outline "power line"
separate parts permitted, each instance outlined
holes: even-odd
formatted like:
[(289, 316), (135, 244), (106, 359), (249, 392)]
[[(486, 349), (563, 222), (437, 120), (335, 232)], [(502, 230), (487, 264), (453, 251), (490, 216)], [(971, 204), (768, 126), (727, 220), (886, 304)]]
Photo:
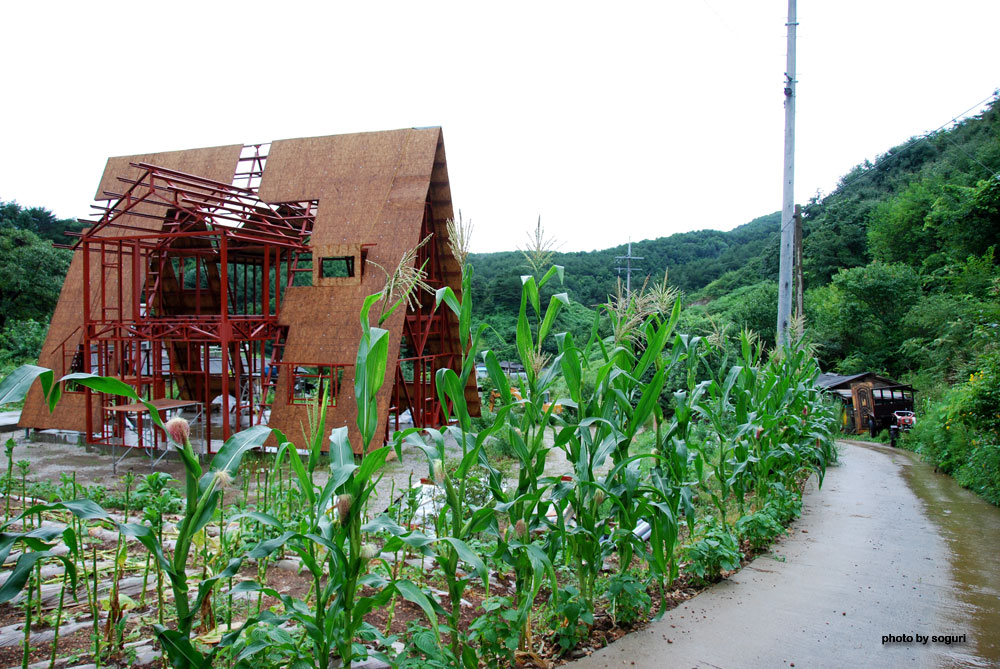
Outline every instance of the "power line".
[(968, 153), (965, 149), (946, 134), (943, 135), (944, 139), (951, 143), (955, 148), (965, 155), (969, 159), (977, 164), (990, 174), (991, 177), (996, 178), (1000, 177), (1000, 171), (995, 171), (985, 165), (974, 156)]
[[(1000, 89), (995, 89), (993, 93), (943, 124), (934, 130), (930, 131), (919, 137), (913, 138), (902, 149), (883, 158), (877, 158), (870, 168), (843, 182), (823, 199), (828, 198), (841, 192), (857, 181), (871, 174), (883, 171), (893, 161), (915, 146), (933, 137), (942, 130), (952, 124), (957, 123), (970, 112), (981, 107), (992, 99), (995, 100), (1000, 99)], [(1000, 174), (994, 172), (973, 157), (966, 154), (969, 158), (973, 160), (996, 177)], [(806, 206), (802, 212), (804, 216), (812, 208), (821, 203), (815, 202)]]

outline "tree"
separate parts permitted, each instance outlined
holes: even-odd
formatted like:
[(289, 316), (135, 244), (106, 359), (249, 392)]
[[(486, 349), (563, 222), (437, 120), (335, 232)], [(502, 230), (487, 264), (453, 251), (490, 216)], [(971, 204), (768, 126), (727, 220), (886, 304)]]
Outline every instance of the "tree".
[(868, 242), (871, 255), (876, 259), (886, 263), (903, 262), (919, 267), (940, 248), (934, 226), (924, 225), (942, 194), (942, 185), (923, 179), (914, 183), (897, 196), (880, 204), (873, 210), (868, 229)]
[(720, 319), (720, 326), (727, 322), (731, 323), (735, 332), (745, 329), (753, 330), (766, 342), (774, 342), (776, 333), (778, 285), (775, 281), (763, 281), (751, 286), (742, 287), (721, 299), (717, 300), (710, 305), (709, 312)]
[(0, 329), (10, 320), (33, 320), (47, 323), (57, 303), (64, 278), (69, 266), (71, 256), (69, 252), (53, 248), (50, 243), (41, 239), (30, 231), (12, 227), (0, 228)]
[(14, 202), (6, 202), (0, 201), (0, 229), (13, 228), (31, 231), (41, 239), (60, 244), (70, 244), (75, 241), (73, 237), (66, 235), (67, 232), (79, 232), (87, 225), (74, 219), (57, 219), (51, 211), (40, 207), (24, 208)]
[(901, 372), (904, 366), (900, 358), (900, 347), (905, 338), (903, 319), (913, 306), (917, 304), (922, 294), (920, 277), (912, 267), (901, 263), (891, 264), (875, 261), (863, 267), (840, 270), (834, 277), (829, 290), (821, 295), (826, 301), (818, 311), (815, 304), (811, 306), (820, 340), (837, 351), (844, 359), (840, 370), (846, 373), (869, 371)]

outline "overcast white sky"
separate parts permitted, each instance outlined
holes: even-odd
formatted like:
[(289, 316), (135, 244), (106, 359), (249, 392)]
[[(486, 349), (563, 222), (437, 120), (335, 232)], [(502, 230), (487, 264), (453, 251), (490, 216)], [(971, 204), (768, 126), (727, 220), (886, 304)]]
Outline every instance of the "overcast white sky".
[[(107, 156), (414, 126), (443, 125), (455, 206), (474, 222), (473, 251), (509, 250), (524, 243), (538, 216), (564, 250), (588, 250), (695, 229), (729, 229), (781, 207), (786, 0), (699, 0), (648, 2), (215, 2), (0, 2), (0, 69), (4, 92), (0, 107), (0, 199), (52, 209), (59, 217), (86, 217)], [(803, 203), (819, 189), (828, 193), (850, 167), (952, 119), (1000, 87), (996, 38), (1000, 12), (998, 0), (799, 0), (796, 196)]]

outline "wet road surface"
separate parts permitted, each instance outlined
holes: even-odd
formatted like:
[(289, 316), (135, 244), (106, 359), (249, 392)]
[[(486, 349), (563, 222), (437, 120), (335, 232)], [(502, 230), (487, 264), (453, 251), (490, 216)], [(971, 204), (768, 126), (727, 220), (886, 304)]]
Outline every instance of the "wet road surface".
[[(842, 443), (840, 465), (830, 468), (821, 491), (811, 483), (804, 500), (803, 517), (793, 525), (792, 533), (733, 577), (666, 614), (662, 620), (574, 664), (579, 669), (603, 667), (1000, 667), (1000, 511), (924, 464), (910, 453), (876, 445)], [(960, 640), (945, 643), (948, 635)]]

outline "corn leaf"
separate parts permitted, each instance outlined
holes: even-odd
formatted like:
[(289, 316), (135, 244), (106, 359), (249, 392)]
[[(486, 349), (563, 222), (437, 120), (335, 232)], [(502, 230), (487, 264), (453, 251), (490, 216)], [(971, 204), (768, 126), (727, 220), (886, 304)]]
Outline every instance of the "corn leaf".
[(203, 493), (215, 472), (224, 472), (232, 476), (236, 476), (241, 460), (247, 451), (261, 447), (273, 430), (265, 425), (256, 425), (232, 435), (225, 443), (213, 459), (209, 471), (201, 478), (200, 489)]
[(564, 292), (552, 295), (544, 317), (539, 329), (538, 337), (539, 343), (545, 340), (553, 324), (561, 306), (569, 306), (569, 301), (568, 294)]
[[(24, 553), (20, 555), (7, 579), (0, 588), (0, 603), (5, 603), (11, 600), (21, 592), (36, 562), (52, 557), (60, 558), (49, 550), (43, 550)], [(73, 568), (75, 573), (75, 567), (72, 567), (72, 562), (64, 559), (67, 569)]]
[(358, 350), (355, 369), (355, 394), (358, 407), (357, 424), (362, 436), (364, 451), (371, 442), (377, 429), (378, 413), (376, 400), (378, 391), (384, 383), (388, 354), (388, 331), (370, 326), (362, 337)]
[(488, 588), (488, 574), (485, 563), (471, 550), (467, 544), (459, 539), (452, 537), (443, 537), (436, 540), (447, 542), (452, 545), (461, 560), (472, 566), (480, 577), (484, 588)]
[(315, 488), (309, 476), (298, 452), (294, 445), (286, 439), (279, 430), (274, 430), (280, 444), (278, 452), (275, 459), (275, 471), (279, 468), (281, 464), (283, 455), (287, 452), (287, 457), (296, 476), (298, 486), (302, 494), (305, 496), (311, 507), (315, 507), (316, 499), (316, 495)]
[(432, 626), (436, 637), (440, 640), (440, 634), (438, 624), (437, 616), (429, 599), (423, 591), (410, 581), (403, 579), (395, 582), (395, 589), (403, 598), (419, 606), (424, 612)]
[(156, 624), (154, 628), (157, 638), (166, 651), (173, 666), (196, 669), (209, 669), (211, 665), (211, 657), (207, 658), (195, 649), (188, 638), (176, 630), (172, 630)]
[(34, 365), (23, 365), (12, 372), (0, 382), (0, 405), (23, 400), (35, 379), (40, 377), (44, 396), (49, 396), (53, 381), (53, 373), (50, 369)]

